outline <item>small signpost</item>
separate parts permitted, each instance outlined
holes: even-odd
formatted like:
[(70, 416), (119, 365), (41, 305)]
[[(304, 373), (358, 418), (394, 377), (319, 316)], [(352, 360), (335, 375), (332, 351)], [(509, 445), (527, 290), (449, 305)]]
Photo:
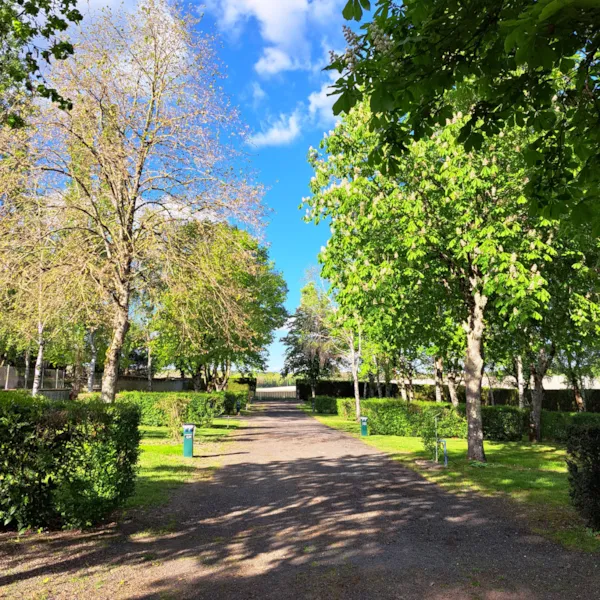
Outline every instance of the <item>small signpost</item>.
[(193, 449), (194, 439), (195, 425), (191, 424), (183, 424), (183, 457), (193, 457)]

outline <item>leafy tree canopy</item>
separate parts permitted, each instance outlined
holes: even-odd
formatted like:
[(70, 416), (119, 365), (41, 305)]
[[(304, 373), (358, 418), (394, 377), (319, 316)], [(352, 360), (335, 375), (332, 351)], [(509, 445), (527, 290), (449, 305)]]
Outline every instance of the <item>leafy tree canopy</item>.
[(63, 108), (69, 108), (71, 104), (69, 100), (64, 98), (52, 87), (47, 85), (42, 73), (43, 64), (54, 60), (63, 60), (73, 53), (73, 45), (60, 36), (68, 27), (81, 21), (82, 15), (77, 9), (77, 0), (4, 0), (0, 5), (0, 123), (5, 123), (13, 127), (22, 125), (24, 121), (14, 104), (22, 90), (32, 91), (57, 103)]
[[(468, 87), (476, 97), (462, 126), (458, 139), (468, 150), (481, 148), (485, 134), (497, 134), (507, 123), (526, 127), (539, 134), (521, 149), (531, 169), (526, 196), (551, 216), (559, 215), (566, 207), (576, 206), (575, 215), (584, 221), (595, 207), (600, 187), (600, 4), (597, 0), (475, 0), (467, 2), (454, 0), (377, 0), (371, 21), (363, 25), (359, 34), (347, 29), (348, 50), (342, 56), (333, 56), (330, 68), (342, 73), (335, 90), (341, 94), (334, 107), (334, 113), (347, 112), (363, 98), (369, 98), (372, 111), (371, 127), (381, 132), (380, 142), (372, 152), (372, 160), (385, 163), (393, 172), (398, 168), (398, 156), (407, 150), (411, 136), (418, 139), (430, 136), (439, 124), (452, 117), (452, 104), (446, 92)], [(344, 17), (358, 21), (371, 6), (369, 0), (350, 0), (344, 10)]]

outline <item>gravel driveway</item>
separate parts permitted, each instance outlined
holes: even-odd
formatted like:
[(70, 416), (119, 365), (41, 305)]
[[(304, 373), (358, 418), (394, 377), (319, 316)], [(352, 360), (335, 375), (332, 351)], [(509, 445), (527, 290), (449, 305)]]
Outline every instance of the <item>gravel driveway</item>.
[[(457, 498), (358, 440), (326, 427), (297, 409), (292, 402), (264, 402), (224, 447), (221, 467), (211, 481), (186, 485), (178, 491), (168, 507), (154, 511), (108, 531), (55, 538), (39, 548), (39, 565), (34, 559), (0, 577), (0, 584), (10, 585), (8, 597), (28, 597), (46, 576), (53, 582), (47, 598), (104, 598), (309, 599), (443, 599), (466, 598), (499, 599), (588, 599), (600, 597), (600, 556), (568, 551), (530, 532), (503, 502), (471, 495)], [(150, 528), (156, 530), (154, 535), (140, 534)]]

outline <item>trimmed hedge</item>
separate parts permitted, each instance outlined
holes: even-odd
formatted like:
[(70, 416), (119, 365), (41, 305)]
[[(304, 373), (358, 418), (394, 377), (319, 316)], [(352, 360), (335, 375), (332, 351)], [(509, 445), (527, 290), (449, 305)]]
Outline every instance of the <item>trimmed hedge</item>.
[(414, 402), (405, 402), (401, 400), (389, 399), (377, 399), (375, 400), (366, 400), (361, 403), (361, 413), (369, 419), (369, 429), (372, 434), (379, 435), (421, 436), (425, 429), (430, 429), (435, 416), (438, 415), (438, 436), (443, 437), (466, 437), (466, 420), (449, 404), (444, 403)]
[(346, 419), (351, 420), (356, 420), (356, 406), (354, 398), (340, 398), (336, 400), (337, 408), (337, 414), (342, 416)]
[(570, 426), (567, 435), (567, 463), (569, 472), (570, 494), (572, 502), (593, 530), (600, 531), (600, 425), (588, 426)]
[(19, 529), (30, 527), (81, 527), (90, 526), (100, 521), (121, 505), (134, 491), (140, 436), (139, 431), (140, 411), (138, 407), (128, 403), (106, 404), (92, 401), (84, 402), (52, 402), (42, 398), (24, 398), (22, 394), (3, 394), (0, 398), (0, 524)]
[[(246, 408), (248, 400), (248, 392), (161, 392), (126, 391), (118, 393), (116, 398), (117, 402), (130, 402), (138, 406), (141, 411), (141, 424), (148, 426), (171, 426), (170, 422), (164, 408), (166, 403), (180, 401), (183, 407), (182, 414), (182, 422), (189, 422), (201, 426), (209, 426), (214, 418), (222, 414), (235, 414), (238, 399), (242, 409)], [(87, 401), (101, 398), (99, 393), (86, 393), (78, 395), (78, 401), (83, 400)]]
[(541, 416), (542, 439), (553, 439), (559, 441), (567, 441), (570, 427), (574, 425), (579, 425), (600, 426), (600, 414), (596, 413), (564, 412), (547, 411), (543, 410)]
[(320, 414), (338, 414), (337, 402), (335, 398), (326, 396), (316, 396), (314, 400), (315, 411)]

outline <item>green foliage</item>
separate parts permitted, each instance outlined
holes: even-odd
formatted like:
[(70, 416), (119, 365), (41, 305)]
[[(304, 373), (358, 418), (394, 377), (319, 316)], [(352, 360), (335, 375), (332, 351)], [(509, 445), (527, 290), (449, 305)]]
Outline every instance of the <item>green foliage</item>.
[(569, 436), (569, 429), (573, 426), (582, 426), (586, 425), (593, 426), (600, 426), (600, 414), (594, 413), (588, 413), (570, 412), (572, 413), (549, 411), (543, 410), (541, 414), (541, 423), (542, 437), (547, 440), (566, 441)]
[(86, 527), (100, 521), (121, 505), (134, 491), (138, 455), (140, 411), (137, 407), (129, 403), (109, 404), (94, 402), (51, 402), (37, 398), (23, 398), (22, 394), (5, 394), (0, 397), (0, 521), (3, 525), (22, 529), (28, 527)]
[[(598, 125), (600, 90), (596, 84), (600, 75), (600, 54), (597, 49), (600, 32), (600, 12), (596, 1), (575, 2), (568, 0), (519, 0), (501, 3), (477, 0), (466, 5), (454, 0), (410, 0), (400, 3), (390, 0), (378, 0), (370, 23), (365, 23), (359, 34), (347, 33), (349, 47), (343, 55), (334, 57), (330, 68), (342, 74), (336, 85), (340, 96), (334, 107), (334, 113), (347, 112), (364, 98), (369, 99), (372, 112), (371, 128), (378, 131), (379, 143), (372, 149), (372, 163), (382, 163), (394, 174), (400, 157), (410, 145), (411, 139), (427, 139), (436, 128), (453, 114), (450, 93), (464, 99), (470, 117), (463, 123), (458, 141), (469, 151), (481, 149), (486, 136), (496, 134), (507, 125), (527, 128), (536, 135), (517, 151), (531, 166), (532, 174), (527, 196), (554, 214), (575, 206), (575, 213), (582, 223), (598, 210), (593, 204), (598, 198), (600, 131)], [(349, 0), (343, 12), (345, 18), (359, 20), (363, 14), (356, 0)]]
[[(314, 399), (315, 411), (320, 414), (338, 414), (338, 407), (336, 398), (325, 396), (316, 396)], [(309, 402), (311, 401), (309, 398)]]
[(0, 6), (0, 34), (2, 58), (0, 69), (0, 124), (6, 123), (10, 126), (20, 126), (24, 124), (21, 116), (14, 112), (10, 101), (17, 90), (27, 89), (58, 103), (63, 108), (70, 108), (71, 104), (70, 100), (61, 97), (55, 89), (46, 85), (42, 73), (42, 63), (49, 63), (51, 59), (63, 60), (73, 53), (73, 45), (65, 39), (63, 33), (70, 25), (79, 23), (83, 17), (77, 9), (77, 0), (4, 0)]
[(301, 290), (301, 303), (290, 320), (289, 333), (281, 340), (286, 347), (284, 367), (282, 373), (283, 377), (291, 374), (305, 378), (313, 388), (324, 377), (332, 374), (337, 365), (338, 357), (332, 333), (331, 320), (331, 304), (324, 291), (319, 289), (312, 281)]
[(237, 407), (239, 406), (241, 410), (245, 410), (247, 406), (248, 402), (248, 392), (243, 392), (228, 391), (224, 393), (224, 412), (228, 415), (232, 415), (237, 414)]
[(438, 434), (439, 438), (466, 437), (466, 421), (450, 404), (442, 403), (416, 402), (406, 402), (394, 399), (375, 399), (362, 401), (361, 408), (363, 415), (368, 417), (371, 434), (380, 435), (421, 436), (424, 430), (431, 427), (435, 420), (435, 416), (438, 415)]
[(337, 414), (344, 417), (345, 419), (352, 420), (356, 420), (356, 402), (354, 398), (339, 398), (336, 400), (337, 408)]
[(529, 416), (529, 411), (511, 406), (482, 406), (482, 413), (484, 438), (496, 441), (521, 441), (528, 428)]
[(569, 429), (567, 436), (567, 462), (569, 473), (570, 495), (572, 502), (585, 519), (588, 525), (595, 531), (600, 531), (600, 424), (593, 426), (574, 426)]
[(179, 435), (179, 429), (183, 423), (192, 423), (198, 426), (209, 426), (213, 419), (226, 410), (226, 399), (232, 395), (224, 392), (153, 392), (131, 391), (117, 394), (117, 402), (128, 402), (139, 406), (141, 413), (141, 424), (151, 426), (169, 426), (175, 436)]

